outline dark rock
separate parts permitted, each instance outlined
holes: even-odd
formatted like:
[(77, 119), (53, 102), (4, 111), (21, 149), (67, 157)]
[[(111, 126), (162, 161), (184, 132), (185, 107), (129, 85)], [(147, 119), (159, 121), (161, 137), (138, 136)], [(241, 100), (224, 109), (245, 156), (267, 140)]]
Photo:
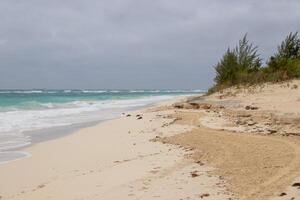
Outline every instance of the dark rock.
[(197, 161), (195, 162), (201, 166), (203, 166), (205, 164), (200, 161)]
[(283, 196), (288, 195), (284, 192), (283, 192), (278, 196)]
[(294, 187), (300, 187), (300, 183), (295, 183), (291, 186)]
[(183, 104), (181, 103), (177, 103), (173, 104), (174, 109), (175, 108), (182, 109), (183, 108)]
[(199, 107), (199, 105), (195, 103), (177, 103), (173, 104), (173, 107), (180, 109), (198, 109)]
[(191, 107), (192, 105), (194, 109), (199, 109), (200, 105), (199, 107), (199, 104), (195, 103), (190, 103)]
[(136, 118), (139, 120), (143, 118), (144, 117), (140, 116)]
[(258, 108), (259, 107), (248, 105), (244, 108), (247, 110), (257, 110)]
[(201, 199), (205, 197), (209, 197), (210, 195), (207, 193), (205, 193), (201, 195), (200, 196)]
[(127, 114), (126, 117), (130, 117), (131, 115), (132, 114)]
[(277, 130), (272, 129), (268, 129), (268, 132), (271, 134), (273, 134), (277, 132)]
[(191, 173), (192, 178), (198, 177), (200, 175), (196, 173), (198, 172), (196, 171), (192, 172)]

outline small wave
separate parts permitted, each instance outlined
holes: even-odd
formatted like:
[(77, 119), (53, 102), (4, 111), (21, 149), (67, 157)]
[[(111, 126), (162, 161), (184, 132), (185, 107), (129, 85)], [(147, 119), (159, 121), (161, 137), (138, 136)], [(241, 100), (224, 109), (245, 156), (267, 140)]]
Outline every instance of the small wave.
[(39, 93), (43, 93), (43, 91), (41, 90), (18, 90), (20, 91), (15, 90), (12, 90), (8, 91), (0, 91), (0, 93), (5, 94), (15, 93), (18, 94), (26, 94)]
[(83, 93), (104, 93), (108, 91), (105, 90), (82, 90)]
[(113, 93), (119, 93), (123, 91), (118, 90), (111, 90), (108, 92)]

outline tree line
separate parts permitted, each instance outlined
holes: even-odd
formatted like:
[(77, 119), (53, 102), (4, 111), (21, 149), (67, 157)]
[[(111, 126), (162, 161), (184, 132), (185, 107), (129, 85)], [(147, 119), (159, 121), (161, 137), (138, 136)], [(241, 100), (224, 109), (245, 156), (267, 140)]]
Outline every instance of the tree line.
[(262, 61), (258, 52), (258, 47), (256, 46), (247, 39), (247, 34), (241, 39), (235, 48), (228, 48), (218, 63), (214, 67), (216, 72), (215, 85), (211, 88), (209, 92), (214, 92), (232, 86), (241, 84), (245, 85), (250, 84), (256, 84), (264, 82), (277, 82), (300, 77), (300, 40), (297, 32), (293, 33), (290, 33), (282, 42), (278, 47), (276, 53), (268, 59), (265, 66), (263, 66)]

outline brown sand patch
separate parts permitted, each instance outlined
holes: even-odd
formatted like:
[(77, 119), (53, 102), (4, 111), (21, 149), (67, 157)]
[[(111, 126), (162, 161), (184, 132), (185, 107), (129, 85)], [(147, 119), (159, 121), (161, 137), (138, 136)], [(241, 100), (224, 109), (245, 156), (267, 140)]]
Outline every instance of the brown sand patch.
[(300, 175), (300, 143), (299, 138), (295, 137), (262, 136), (233, 133), (222, 131), (218, 131), (206, 128), (200, 125), (200, 118), (203, 114), (196, 112), (177, 112), (176, 117), (181, 119), (176, 123), (192, 124), (198, 126), (194, 130), (167, 138), (162, 139), (166, 142), (194, 149), (194, 153), (192, 156), (196, 162), (206, 162), (215, 167), (215, 173), (225, 178), (229, 184), (229, 189), (239, 195), (240, 199), (266, 199), (271, 196), (284, 189), (285, 186), (290, 184), (293, 179)]

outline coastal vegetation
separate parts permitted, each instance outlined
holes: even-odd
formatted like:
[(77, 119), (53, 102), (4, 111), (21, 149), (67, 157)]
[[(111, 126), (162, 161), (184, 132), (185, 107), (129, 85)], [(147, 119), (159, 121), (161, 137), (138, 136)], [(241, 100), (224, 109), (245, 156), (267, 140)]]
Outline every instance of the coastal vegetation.
[(268, 82), (276, 82), (283, 81), (300, 77), (300, 39), (297, 32), (293, 33), (290, 33), (282, 42), (278, 47), (276, 53), (268, 59), (265, 66), (262, 65), (262, 60), (258, 52), (258, 47), (248, 41), (247, 34), (241, 39), (236, 47), (232, 49), (229, 47), (215, 67), (214, 67), (216, 72), (215, 85), (208, 91), (210, 93), (229, 87), (236, 85), (250, 85)]

